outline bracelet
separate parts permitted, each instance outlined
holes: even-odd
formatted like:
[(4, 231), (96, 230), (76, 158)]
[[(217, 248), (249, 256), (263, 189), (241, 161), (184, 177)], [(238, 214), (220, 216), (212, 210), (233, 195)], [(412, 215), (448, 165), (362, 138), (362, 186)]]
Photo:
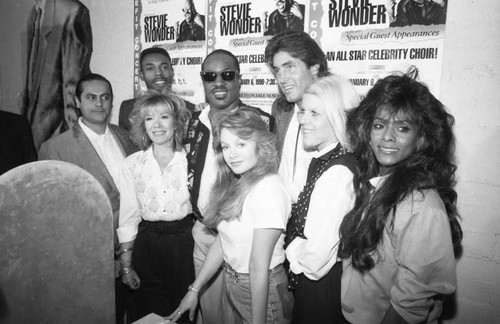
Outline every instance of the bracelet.
[(189, 285), (188, 287), (188, 291), (193, 291), (197, 293), (199, 293), (199, 290), (194, 288), (192, 285)]
[(125, 275), (131, 272), (132, 271), (132, 267), (125, 267), (123, 268), (119, 271), (120, 275)]
[(133, 251), (133, 248), (128, 248), (130, 249), (125, 249), (119, 252), (118, 255), (120, 256), (125, 253), (131, 251)]
[(120, 259), (119, 261), (120, 267), (124, 268), (126, 267), (130, 267), (132, 264), (132, 260), (126, 260)]

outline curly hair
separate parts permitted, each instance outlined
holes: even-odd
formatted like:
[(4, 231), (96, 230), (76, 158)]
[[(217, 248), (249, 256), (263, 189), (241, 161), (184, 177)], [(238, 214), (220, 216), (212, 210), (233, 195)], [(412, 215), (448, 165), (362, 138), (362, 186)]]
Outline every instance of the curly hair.
[(131, 126), (130, 137), (134, 144), (142, 150), (147, 150), (152, 142), (147, 133), (145, 125), (145, 120), (146, 114), (149, 109), (160, 109), (164, 110), (174, 118), (175, 124), (174, 149), (180, 152), (183, 148), (182, 143), (186, 130), (186, 125), (191, 115), (190, 111), (186, 107), (184, 101), (172, 92), (167, 90), (160, 92), (153, 90), (148, 90), (136, 100), (129, 118)]
[(299, 31), (287, 32), (285, 31), (274, 36), (269, 40), (265, 50), (265, 59), (272, 68), (274, 55), (279, 52), (286, 52), (291, 56), (304, 62), (309, 69), (316, 64), (318, 65), (318, 77), (323, 77), (331, 74), (328, 70), (328, 66), (326, 56), (316, 41), (310, 37), (310, 35), (304, 32)]
[[(405, 75), (391, 75), (377, 82), (357, 108), (348, 113), (347, 131), (353, 152), (359, 161), (359, 176), (354, 182), (356, 193), (355, 207), (344, 218), (340, 228), (341, 243), (339, 249), (339, 255), (343, 258), (352, 257), (353, 266), (360, 271), (368, 270), (374, 267), (374, 261), (370, 255), (376, 248), (381, 239), (387, 222), (399, 204), (415, 190), (435, 189), (444, 203), (450, 224), (453, 244), (458, 245), (463, 238), (456, 206), (457, 195), (454, 189), (456, 166), (453, 162), (454, 156), (454, 136), (452, 130), (454, 119), (445, 109), (442, 103), (434, 97), (426, 86)], [(401, 114), (418, 129), (418, 142), (416, 150), (407, 158), (396, 165), (381, 186), (372, 194), (369, 180), (379, 175), (379, 164), (370, 147), (370, 132), (374, 118), (379, 110), (384, 110), (391, 115)]]
[[(229, 220), (240, 216), (245, 199), (250, 190), (261, 180), (268, 175), (277, 173), (278, 165), (277, 153), (275, 145), (276, 140), (274, 134), (268, 130), (267, 124), (256, 111), (255, 109), (248, 107), (242, 107), (228, 113), (221, 113), (214, 124), (214, 139), (213, 146), (216, 154), (217, 172), (216, 181), (211, 191), (210, 200), (211, 203), (205, 213), (206, 218), (205, 224), (210, 227), (216, 227), (219, 222), (223, 220)], [(222, 129), (227, 129), (240, 138), (246, 140), (255, 141), (256, 147), (257, 164), (252, 168), (243, 174), (239, 175), (234, 174), (225, 162), (222, 151), (220, 136)]]

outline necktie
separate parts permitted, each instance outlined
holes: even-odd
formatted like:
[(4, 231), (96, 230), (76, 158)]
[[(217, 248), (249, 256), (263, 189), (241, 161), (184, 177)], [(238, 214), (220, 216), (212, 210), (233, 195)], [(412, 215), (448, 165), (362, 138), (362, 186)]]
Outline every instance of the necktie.
[[(308, 239), (304, 234), (304, 230), (307, 218), (308, 208), (313, 190), (317, 181), (329, 168), (335, 164), (335, 159), (347, 152), (339, 143), (331, 152), (329, 156), (325, 159), (319, 158), (313, 158), (309, 166), (308, 172), (307, 181), (298, 198), (297, 203), (292, 210), (292, 214), (288, 222), (285, 240), (285, 248), (297, 237)], [(295, 290), (298, 284), (299, 276), (289, 270), (288, 277), (289, 279), (288, 290)]]

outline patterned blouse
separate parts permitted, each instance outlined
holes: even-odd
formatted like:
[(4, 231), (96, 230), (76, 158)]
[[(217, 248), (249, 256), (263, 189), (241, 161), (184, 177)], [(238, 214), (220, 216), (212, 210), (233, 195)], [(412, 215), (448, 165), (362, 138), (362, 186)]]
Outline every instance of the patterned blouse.
[(123, 243), (135, 240), (139, 224), (142, 220), (155, 221), (173, 221), (182, 219), (192, 212), (187, 183), (187, 162), (185, 152), (177, 152), (164, 170), (161, 169), (153, 154), (153, 150), (151, 146), (145, 151), (139, 151), (126, 158), (122, 166), (118, 186), (120, 193), (120, 208), (119, 225), (117, 232), (119, 242)]

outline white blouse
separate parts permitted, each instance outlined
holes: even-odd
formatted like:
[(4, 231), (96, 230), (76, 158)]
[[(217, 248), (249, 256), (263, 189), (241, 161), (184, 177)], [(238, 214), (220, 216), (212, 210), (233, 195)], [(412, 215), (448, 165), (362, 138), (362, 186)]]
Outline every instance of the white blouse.
[(136, 152), (125, 159), (122, 165), (118, 186), (120, 193), (120, 204), (119, 227), (116, 232), (120, 243), (134, 241), (137, 234), (138, 226), (142, 219), (150, 221), (173, 221), (182, 219), (192, 212), (187, 181), (187, 162), (185, 152), (175, 152), (174, 156), (164, 170), (161, 169), (153, 154), (152, 146), (145, 151)]

